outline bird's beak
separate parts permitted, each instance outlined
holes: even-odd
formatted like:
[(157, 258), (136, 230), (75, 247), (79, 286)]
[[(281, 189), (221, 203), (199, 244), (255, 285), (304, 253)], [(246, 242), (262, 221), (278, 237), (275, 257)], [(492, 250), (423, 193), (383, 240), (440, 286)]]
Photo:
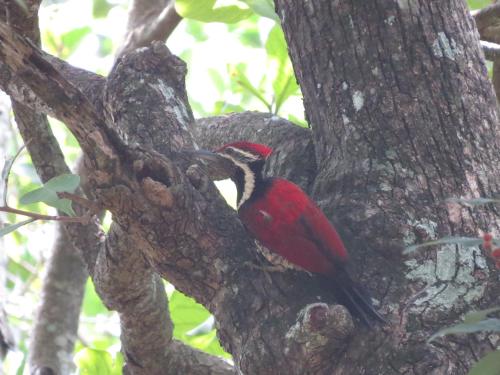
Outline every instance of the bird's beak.
[(192, 156), (200, 160), (204, 161), (208, 169), (208, 173), (211, 179), (216, 180), (221, 180), (225, 179), (230, 178), (234, 175), (236, 171), (236, 167), (233, 162), (223, 157), (217, 153), (211, 151), (200, 149), (202, 150), (191, 151)]

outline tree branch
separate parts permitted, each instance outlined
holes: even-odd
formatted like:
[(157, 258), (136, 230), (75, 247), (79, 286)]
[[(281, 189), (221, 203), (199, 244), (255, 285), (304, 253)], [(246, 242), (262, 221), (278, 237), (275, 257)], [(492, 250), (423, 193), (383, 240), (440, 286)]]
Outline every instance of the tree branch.
[(0, 205), (0, 212), (4, 212), (11, 213), (28, 217), (32, 218), (36, 220), (57, 221), (69, 223), (89, 224), (92, 217), (88, 216), (77, 216), (77, 217), (57, 215), (56, 216), (40, 214), (5, 206), (1, 207)]
[(485, 41), (481, 41), (481, 45), (486, 59), (494, 62), (498, 60), (500, 57), (500, 45), (495, 43)]
[(475, 22), (480, 35), (480, 39), (486, 41), (494, 43), (500, 43), (500, 4), (496, 3), (487, 6), (479, 10), (471, 12), (471, 13), (474, 18)]
[[(172, 339), (172, 325), (168, 309), (168, 304), (162, 280), (151, 268), (143, 257), (140, 244), (134, 246), (131, 237), (114, 222), (106, 244), (107, 252), (101, 254), (103, 259), (97, 263), (103, 267), (96, 269), (96, 279), (101, 280), (96, 286), (101, 296), (105, 296), (109, 306), (119, 312), (122, 331), (122, 350), (126, 359), (124, 373), (145, 374), (161, 373), (167, 369), (172, 373), (183, 373), (208, 374), (213, 372), (217, 374), (226, 374), (233, 373), (232, 367), (220, 359), (198, 351)], [(144, 0), (135, 0), (132, 5), (129, 15), (126, 40), (116, 56), (120, 56), (136, 48), (150, 44), (154, 40), (163, 41), (167, 38), (180, 20), (173, 7), (173, 3)], [(160, 126), (151, 124), (153, 129), (143, 129), (143, 131), (159, 134)], [(145, 189), (148, 181), (157, 186), (163, 186), (151, 179), (146, 179), (144, 185)], [(163, 150), (160, 143), (156, 143), (157, 149)], [(119, 259), (118, 263), (110, 261)], [(161, 198), (157, 200), (161, 205)]]
[(196, 121), (195, 133), (197, 142), (201, 147), (213, 150), (224, 144), (241, 140), (267, 144), (275, 150), (266, 164), (266, 173), (273, 176), (280, 176), (295, 182), (305, 190), (309, 192), (316, 173), (316, 165), (311, 130), (299, 127), (284, 119), (269, 113), (247, 112), (226, 115), (200, 119)]
[[(74, 367), (72, 357), (77, 334), (79, 318), (85, 284), (88, 274), (82, 259), (68, 238), (71, 234), (74, 243), (86, 250), (86, 259), (95, 259), (96, 249), (89, 248), (89, 244), (95, 245), (95, 235), (98, 230), (96, 225), (84, 227), (83, 231), (69, 226), (70, 233), (64, 230), (60, 230), (47, 266), (42, 288), (42, 296), (30, 339), (29, 364), (32, 373), (70, 373)], [(12, 106), (19, 130), (26, 143), (36, 169), (42, 181), (46, 181), (58, 175), (69, 172), (58, 144), (50, 129), (46, 116), (15, 100), (29, 98), (29, 102), (39, 102), (29, 89), (17, 90), (12, 82), (8, 84), (14, 92), (23, 93), (18, 97), (12, 97)], [(7, 2), (5, 21), (37, 44), (40, 43), (38, 23), (38, 14), (39, 0), (26, 0), (27, 10), (22, 9), (15, 1)], [(0, 63), (0, 76), (2, 80), (13, 75), (5, 64)], [(47, 215), (37, 215), (39, 219), (49, 219)], [(76, 218), (62, 217), (67, 222), (72, 221)], [(22, 211), (16, 210), (16, 214), (26, 214)], [(21, 83), (19, 79), (12, 80)]]
[(44, 102), (45, 106), (50, 107), (56, 117), (65, 123), (72, 132), (76, 135), (83, 150), (100, 165), (101, 169), (105, 163), (109, 167), (114, 163), (113, 148), (108, 138), (104, 133), (105, 129), (100, 116), (92, 105), (84, 95), (60, 74), (60, 73), (30, 41), (18, 35), (6, 23), (0, 22), (0, 58), (19, 79), (26, 85)]
[[(233, 214), (216, 194), (213, 185), (202, 180), (207, 177), (196, 173), (197, 169), (189, 169), (188, 180), (178, 168), (177, 159), (169, 160), (149, 151), (131, 164), (144, 190), (140, 191), (130, 183), (120, 191), (122, 204), (114, 214), (116, 219), (131, 236), (161, 275), (173, 283), (180, 290), (195, 297), (215, 314), (223, 344), (241, 363), (257, 372), (277, 366), (284, 361), (290, 364), (291, 358), (282, 351), (284, 337), (276, 334), (295, 321), (296, 314), (315, 294), (311, 295), (311, 280), (307, 275), (288, 273), (277, 275), (270, 281), (260, 273), (241, 265), (253, 259), (256, 249)], [(152, 48), (137, 50), (124, 57), (110, 75), (105, 96), (110, 115), (132, 143), (136, 142), (160, 150), (162, 154), (175, 156), (176, 151), (189, 148), (193, 141), (188, 131), (192, 127), (193, 119), (187, 103), (184, 82), (184, 66), (162, 46), (156, 43)], [(149, 195), (145, 183), (152, 180), (172, 197), (167, 206), (158, 205), (156, 196)], [(257, 349), (263, 341), (272, 347), (259, 364), (245, 362), (245, 352)], [(277, 326), (272, 314), (280, 314), (283, 318), (282, 325)], [(298, 366), (303, 357), (297, 356), (293, 360)], [(253, 295), (251, 301), (243, 296)], [(129, 202), (133, 204), (134, 209), (130, 210)], [(241, 337), (243, 330), (246, 338)]]
[[(195, 350), (173, 340), (173, 328), (168, 309), (168, 303), (163, 283), (160, 277), (152, 271), (139, 246), (134, 242), (134, 238), (121, 229), (118, 224), (112, 224), (106, 243), (106, 251), (100, 253), (95, 271), (96, 287), (99, 294), (105, 297), (105, 301), (108, 308), (118, 311), (120, 317), (121, 329), (122, 350), (126, 359), (124, 373), (136, 374), (185, 373), (182, 369), (193, 374), (210, 374), (212, 370), (217, 374), (233, 374), (232, 367), (218, 358)], [(191, 354), (184, 358), (187, 353)]]
[(117, 58), (132, 50), (149, 45), (154, 41), (166, 41), (175, 28), (182, 19), (177, 13), (174, 6), (175, 1), (171, 0), (156, 1), (148, 0), (134, 0), (129, 11), (127, 29), (123, 44), (117, 53)]
[[(85, 287), (85, 283), (88, 277), (85, 265), (80, 255), (75, 249), (67, 231), (59, 226), (58, 237), (55, 242), (43, 281), (43, 286), (41, 298), (30, 340), (29, 363), (33, 374), (44, 374), (50, 369), (49, 373), (60, 374), (68, 374), (74, 370), (73, 357), (74, 346), (77, 336), (79, 318)], [(92, 235), (90, 231), (85, 231), (88, 235)]]
[[(124, 140), (112, 153), (116, 157), (114, 168), (109, 168), (107, 163), (91, 160), (92, 169), (89, 177), (100, 198), (112, 212), (117, 223), (130, 237), (132, 242), (162, 276), (169, 279), (179, 289), (193, 296), (211, 310), (216, 318), (222, 343), (244, 371), (256, 373), (292, 366), (300, 370), (311, 353), (296, 352), (292, 355), (283, 351), (285, 340), (284, 334), (293, 326), (302, 308), (311, 302), (318, 302), (316, 295), (321, 295), (314, 279), (305, 274), (290, 272), (265, 278), (261, 272), (246, 268), (244, 263), (255, 259), (256, 248), (233, 213), (215, 191), (215, 187), (193, 168), (187, 177), (183, 164), (175, 158), (177, 152), (195, 147), (190, 131), (193, 127), (193, 119), (188, 104), (184, 84), (185, 66), (161, 44), (155, 44), (150, 48), (137, 50), (123, 57), (109, 76), (104, 97), (107, 119), (101, 128), (117, 126)], [(75, 126), (69, 126), (82, 145), (86, 134)], [(331, 358), (331, 352), (326, 345), (315, 351), (315, 355)], [(95, 158), (105, 151), (107, 142), (94, 145), (103, 149), (88, 157)], [(158, 200), (158, 188), (166, 196), (172, 197), (168, 201)], [(262, 353), (258, 364), (250, 353)], [(111, 296), (102, 296), (105, 303), (112, 303)], [(267, 346), (267, 350), (261, 351), (263, 341)], [(101, 173), (107, 174), (107, 179), (99, 178)], [(149, 189), (152, 181), (155, 185), (155, 191)], [(57, 89), (67, 86), (64, 81)], [(193, 185), (191, 181), (204, 182)], [(47, 88), (55, 86), (52, 81)], [(321, 296), (327, 301), (330, 296)]]

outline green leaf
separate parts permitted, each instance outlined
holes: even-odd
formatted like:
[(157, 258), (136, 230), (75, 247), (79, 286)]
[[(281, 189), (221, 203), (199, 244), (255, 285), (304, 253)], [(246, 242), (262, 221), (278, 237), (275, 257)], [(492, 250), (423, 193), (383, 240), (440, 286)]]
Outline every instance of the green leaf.
[(107, 314), (108, 312), (107, 308), (105, 307), (100, 298), (97, 294), (95, 290), (94, 284), (90, 278), (88, 278), (86, 284), (84, 297), (82, 307), (83, 314), (88, 317), (93, 317), (97, 316), (101, 314)]
[(55, 191), (49, 189), (45, 187), (39, 188), (27, 193), (21, 197), (19, 203), (23, 205), (31, 204), (38, 202), (42, 202), (63, 212), (71, 216), (77, 216), (72, 207), (72, 202), (67, 199), (60, 199)]
[(406, 247), (402, 254), (408, 254), (420, 248), (425, 247), (437, 245), (450, 244), (459, 244), (468, 247), (479, 245), (483, 242), (482, 239), (475, 238), (469, 237), (445, 237), (440, 239), (410, 246)]
[(289, 114), (288, 116), (288, 120), (297, 125), (301, 127), (308, 128), (308, 124), (303, 118), (299, 118), (292, 114)]
[(208, 333), (214, 329), (214, 325), (215, 321), (213, 315), (210, 315), (206, 320), (194, 328), (186, 332), (187, 337), (188, 336), (198, 336), (203, 335)]
[(284, 35), (282, 29), (280, 25), (275, 25), (269, 33), (268, 38), (265, 45), (266, 51), (269, 56), (274, 58), (280, 61), (284, 61), (288, 57), (287, 46)]
[(76, 190), (80, 183), (80, 176), (73, 174), (62, 174), (51, 179), (44, 184), (44, 187), (51, 190), (55, 192), (65, 192), (72, 193)]
[(93, 0), (93, 4), (92, 13), (94, 18), (106, 18), (110, 10), (113, 6), (109, 4), (107, 0)]
[(259, 15), (273, 20), (279, 23), (280, 20), (274, 9), (274, 4), (272, 0), (240, 0), (249, 6), (253, 11)]
[(20, 197), (19, 204), (26, 205), (38, 202), (44, 202), (48, 201), (51, 202), (58, 199), (57, 194), (53, 191), (44, 187), (42, 187), (35, 190), (29, 192)]
[(209, 67), (208, 72), (208, 73), (211, 78), (213, 83), (219, 94), (220, 96), (224, 93), (226, 85), (222, 76), (216, 69), (210, 68)]
[(291, 96), (297, 93), (299, 89), (296, 79), (293, 73), (291, 74), (283, 74), (276, 79), (273, 83), (273, 88), (275, 95), (275, 113), (278, 113), (280, 108), (287, 99)]
[(480, 9), (485, 7), (491, 3), (491, 0), (468, 0), (467, 2), (469, 6), (470, 9)]
[(13, 224), (9, 224), (0, 228), (0, 237), (2, 237), (14, 231), (20, 227), (24, 225), (28, 224), (36, 220), (34, 219), (30, 219), (17, 223)]
[(67, 199), (57, 199), (57, 200), (50, 202), (43, 202), (50, 206), (55, 208), (65, 213), (70, 216), (76, 216), (76, 214), (72, 207), (72, 203), (71, 200)]
[(246, 76), (241, 69), (235, 68), (231, 71), (231, 76), (235, 79), (237, 84), (245, 90), (249, 92), (263, 103), (271, 113), (272, 106), (264, 97), (258, 89), (254, 87)]
[(482, 320), (478, 322), (472, 323), (463, 323), (448, 327), (441, 330), (432, 335), (428, 340), (430, 342), (439, 337), (450, 334), (471, 333), (488, 331), (495, 332), (500, 332), (500, 319), (494, 318), (487, 318), (489, 319)]
[(240, 41), (243, 45), (248, 46), (254, 48), (262, 48), (262, 43), (259, 31), (256, 26), (255, 28), (246, 28), (240, 33), (239, 38)]
[(487, 309), (478, 311), (474, 311), (467, 313), (464, 317), (464, 323), (475, 323), (486, 319), (489, 314), (500, 311), (500, 306), (499, 306)]
[(99, 57), (105, 57), (111, 54), (113, 50), (113, 43), (112, 39), (106, 36), (100, 35), (98, 35), (99, 45), (99, 47), (97, 53)]
[(179, 15), (180, 15), (184, 18), (192, 19), (204, 22), (212, 22), (233, 23), (238, 22), (249, 17), (254, 13), (250, 8), (245, 9), (235, 5), (216, 7), (216, 0), (175, 0), (175, 8)]
[(500, 375), (500, 351), (496, 350), (487, 354), (487, 355), (482, 358), (472, 367), (468, 373), (468, 375)]
[(122, 353), (120, 352), (118, 352), (115, 357), (113, 368), (112, 375), (122, 375), (122, 369), (124, 365), (124, 358)]
[(88, 348), (84, 348), (77, 353), (74, 358), (75, 363), (81, 375), (113, 375), (113, 359), (111, 355), (106, 351), (99, 350)]
[(230, 355), (223, 350), (217, 339), (215, 329), (208, 329), (211, 324), (211, 314), (201, 305), (197, 303), (191, 298), (186, 296), (179, 291), (175, 290), (169, 298), (169, 304), (172, 320), (174, 324), (174, 337), (181, 340), (190, 345), (196, 348), (211, 354), (230, 358)]
[(182, 339), (186, 333), (205, 321), (211, 314), (201, 305), (189, 297), (176, 290), (175, 290), (169, 300), (169, 305), (172, 319), (174, 323), (174, 336), (177, 338)]
[(277, 113), (285, 101), (291, 96), (298, 93), (299, 89), (288, 54), (287, 46), (281, 26), (278, 24), (271, 29), (266, 42), (266, 50), (269, 57), (274, 64), (276, 73), (272, 84), (274, 93), (275, 103), (275, 107), (274, 112)]
[(189, 20), (186, 20), (186, 32), (192, 36), (198, 42), (203, 42), (207, 40), (208, 40), (208, 36), (205, 32), (204, 29), (203, 24), (197, 21), (191, 20), (187, 19)]
[(475, 198), (471, 199), (457, 198), (450, 198), (446, 200), (447, 202), (465, 204), (465, 205), (474, 206), (478, 206), (493, 203), (500, 203), (500, 199), (484, 198)]
[(83, 27), (77, 28), (65, 33), (61, 35), (61, 41), (65, 48), (65, 54), (64, 52), (65, 57), (70, 56), (77, 48), (85, 36), (91, 32), (91, 28), (87, 26)]
[(62, 199), (58, 197), (57, 192), (64, 192), (73, 193), (79, 185), (80, 181), (80, 177), (78, 175), (70, 174), (62, 174), (64, 175), (57, 176), (51, 179), (42, 187), (29, 192), (21, 196), (19, 203), (25, 205), (38, 202), (42, 202), (63, 212), (71, 216), (76, 216), (76, 215), (72, 207), (72, 202), (67, 199)]
[(216, 101), (214, 104), (213, 115), (218, 115), (228, 113), (241, 112), (245, 111), (245, 108), (239, 105), (235, 105), (227, 102), (225, 101)]

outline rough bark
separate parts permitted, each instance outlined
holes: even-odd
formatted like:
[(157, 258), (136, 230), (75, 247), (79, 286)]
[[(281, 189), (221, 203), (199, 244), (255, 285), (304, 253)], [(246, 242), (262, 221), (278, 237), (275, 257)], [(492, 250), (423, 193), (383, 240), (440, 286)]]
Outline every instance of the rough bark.
[[(140, 249), (154, 270), (208, 307), (215, 314), (222, 343), (233, 355), (238, 369), (246, 374), (363, 373), (464, 373), (471, 363), (473, 346), (477, 356), (488, 345), (454, 338), (426, 348), (423, 343), (432, 330), (449, 322), (480, 297), (489, 305), (498, 291), (483, 256), (475, 249), (453, 248), (427, 252), (405, 264), (399, 253), (403, 243), (459, 231), (463, 234), (477, 230), (470, 211), (439, 206), (439, 198), (471, 192), (478, 172), (485, 171), (476, 185), (484, 195), (498, 186), (495, 135), (491, 88), (484, 78), (476, 38), (462, 3), (425, 4), (382, 2), (293, 2), (277, 1), (305, 99), (308, 116), (312, 124), (318, 170), (314, 193), (330, 217), (334, 216), (350, 246), (361, 280), (370, 278), (373, 294), (387, 306), (383, 310), (395, 316), (389, 329), (370, 332), (353, 331), (351, 318), (343, 307), (318, 303), (317, 295), (329, 300), (308, 275), (292, 272), (265, 276), (244, 263), (256, 260), (254, 245), (198, 167), (190, 167), (179, 156), (181, 149), (194, 147), (193, 122), (184, 90), (184, 66), (160, 45), (127, 54), (118, 62), (105, 88), (106, 119), (59, 74), (42, 54), (25, 44), (7, 29), (0, 27), (0, 57), (20, 82), (36, 94), (40, 103), (66, 122), (86, 151), (93, 171), (88, 181), (102, 204), (112, 211), (121, 231), (126, 231), (133, 247)], [(490, 211), (473, 219), (496, 226)], [(71, 99), (78, 99), (79, 112), (72, 115)], [(490, 132), (490, 144), (483, 143), (486, 132)], [(106, 303), (114, 304), (110, 296), (102, 296)], [(465, 93), (462, 107), (459, 94)]]
[(495, 0), (494, 3), (480, 10), (472, 12), (483, 46), (483, 50), (487, 59), (493, 61), (493, 75), (492, 79), (497, 99), (500, 98), (500, 63), (499, 65), (500, 53), (500, 30), (499, 26), (500, 22), (500, 4)]
[[(108, 304), (119, 312), (122, 328), (122, 344), (127, 362), (124, 369), (125, 373), (144, 374), (158, 374), (168, 367), (173, 374), (188, 368), (192, 373), (205, 374), (213, 373), (220, 374), (232, 373), (232, 367), (223, 361), (190, 348), (172, 340), (172, 332), (165, 292), (163, 284), (142, 258), (140, 250), (131, 246), (124, 232), (119, 240), (116, 235), (118, 228), (115, 224), (105, 250), (100, 252), (98, 267), (94, 269), (98, 251), (101, 247), (97, 227), (78, 228), (74, 226), (69, 227), (69, 234), (63, 231), (54, 249), (44, 281), (42, 298), (31, 340), (30, 351), (30, 367), (34, 373), (47, 373), (64, 374), (70, 372), (72, 365), (72, 355), (84, 285), (87, 275), (86, 269), (71, 244), (76, 244), (84, 258), (98, 290)], [(15, 102), (14, 109), (21, 134), (26, 141), (31, 139), (28, 148), (42, 181), (69, 171), (61, 151), (51, 132), (45, 115), (32, 112), (41, 106), (29, 88), (13, 88), (14, 75), (4, 66), (1, 71), (18, 99), (31, 98), (25, 102), (33, 108)], [(45, 55), (61, 75), (68, 76), (90, 100), (91, 104), (87, 108), (98, 121), (102, 121), (102, 97), (104, 82), (102, 77), (72, 67), (57, 59)], [(37, 38), (38, 29), (35, 17), (20, 23), (21, 18), (27, 15), (21, 11), (13, 19), (13, 13), (9, 13), (9, 24), (19, 24), (18, 29), (32, 38)], [(113, 260), (119, 257), (121, 262), (114, 266)], [(36, 8), (30, 6), (30, 10), (36, 14)], [(134, 48), (133, 43), (129, 41), (128, 48)], [(83, 171), (84, 181), (87, 174)]]
[(88, 274), (80, 254), (76, 251), (65, 230), (59, 230), (59, 236), (54, 245), (50, 260), (47, 267), (42, 292), (34, 326), (31, 335), (29, 355), (30, 359), (30, 367), (33, 374), (41, 373), (64, 374), (70, 373), (74, 370), (73, 357), (74, 345), (77, 339), (78, 325), (85, 284)]
[(266, 164), (264, 172), (268, 175), (284, 177), (296, 183), (306, 191), (310, 190), (316, 171), (316, 166), (313, 143), (310, 130), (299, 127), (284, 119), (270, 113), (244, 112), (201, 119), (197, 120), (195, 130), (196, 138), (200, 146), (207, 149), (214, 150), (225, 144), (240, 140), (267, 144), (273, 148), (273, 153)]
[(482, 40), (496, 43), (500, 43), (500, 30), (499, 26), (500, 12), (500, 6), (497, 1), (493, 1), (494, 4), (491, 4), (482, 9), (473, 12), (472, 14), (475, 20), (477, 28)]
[[(245, 373), (264, 373), (292, 367), (295, 373), (303, 373), (304, 369), (321, 367), (322, 359), (341, 349), (339, 344), (352, 330), (352, 322), (344, 307), (332, 308), (325, 304), (307, 305), (329, 297), (315, 292), (316, 281), (307, 275), (291, 272), (267, 277), (245, 263), (255, 258), (255, 248), (233, 213), (217, 195), (214, 188), (198, 168), (178, 168), (186, 159), (179, 158), (181, 149), (193, 147), (193, 140), (189, 132), (193, 121), (186, 99), (184, 84), (185, 67), (160, 44), (125, 55), (118, 63), (109, 78), (104, 96), (107, 118), (105, 124), (91, 107), (56, 70), (46, 66), (47, 60), (36, 51), (0, 25), (0, 54), (8, 53), (7, 65), (59, 118), (65, 120), (89, 156), (93, 173), (88, 180), (104, 206), (111, 210), (116, 221), (131, 237), (132, 245), (141, 249), (157, 272), (210, 309), (216, 318), (222, 343), (234, 356), (237, 366)], [(311, 320), (321, 321), (336, 321), (332, 329), (322, 331), (322, 324), (311, 324)], [(79, 113), (72, 115), (70, 97), (79, 100)], [(148, 132), (136, 133), (145, 124), (152, 124)], [(160, 146), (166, 157), (151, 149)], [(41, 89), (48, 84), (51, 90)], [(43, 72), (38, 69), (40, 65), (45, 67)], [(323, 336), (316, 332), (329, 332)], [(259, 361), (254, 359), (259, 352)]]
[(129, 13), (126, 33), (123, 44), (116, 54), (118, 56), (137, 48), (150, 45), (154, 41), (165, 41), (182, 19), (177, 13), (174, 6), (175, 1), (171, 0), (164, 0), (160, 1), (150, 0), (134, 0), (131, 5)]
[[(66, 231), (61, 230), (48, 262), (47, 271), (43, 279), (42, 296), (33, 328), (33, 332), (30, 336), (29, 365), (33, 373), (51, 373), (60, 374), (72, 372), (73, 368), (72, 354), (77, 336), (78, 324), (85, 283), (88, 276), (84, 263), (70, 240)], [(12, 107), (18, 128), (26, 144), (40, 178), (44, 182), (53, 177), (63, 173), (70, 173), (62, 153), (50, 129), (46, 115), (35, 110), (12, 98)], [(23, 9), (14, 1), (4, 1), (0, 18), (39, 46), (40, 40), (38, 21), (39, 0), (26, 1), (27, 10)], [(91, 229), (75, 234), (74, 242), (81, 245), (91, 243), (93, 239), (87, 237), (95, 234)]]
[[(486, 8), (477, 14), (475, 18), (481, 38), (488, 41), (491, 36), (491, 40), (497, 43), (500, 41), (500, 29), (497, 27), (500, 22), (500, 4), (496, 0), (495, 3)], [(500, 52), (489, 60), (493, 61), (493, 73), (492, 80), (498, 102), (500, 95)], [(479, 26), (484, 24), (484, 27)], [(500, 47), (497, 51), (500, 51)]]
[(324, 210), (335, 222), (349, 246), (358, 274), (391, 317), (391, 332), (386, 333), (383, 346), (358, 336), (341, 357), (331, 361), (331, 374), (361, 373), (465, 374), (477, 357), (492, 347), (490, 341), (476, 338), (448, 338), (428, 346), (425, 341), (435, 330), (456, 321), (460, 314), (476, 307), (498, 305), (499, 284), (491, 265), (477, 247), (449, 246), (428, 250), (404, 259), (400, 252), (405, 245), (451, 235), (479, 236), (479, 230), (490, 230), (498, 234), (498, 214), (491, 208), (477, 210), (445, 204), (445, 198), (491, 196), (499, 189), (499, 131), (494, 92), (488, 80), (476, 30), (463, 1), (429, 1), (425, 2), (381, 0), (373, 2), (342, 0), (334, 2), (324, 1), (276, 0), (277, 11), (281, 18), (295, 71), (302, 89), (307, 117), (312, 128), (318, 171), (314, 186), (314, 196)]

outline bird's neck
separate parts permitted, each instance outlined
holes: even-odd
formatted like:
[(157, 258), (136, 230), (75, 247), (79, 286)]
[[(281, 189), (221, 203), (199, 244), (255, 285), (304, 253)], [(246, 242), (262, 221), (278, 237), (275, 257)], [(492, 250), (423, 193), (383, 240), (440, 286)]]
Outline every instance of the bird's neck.
[(247, 201), (253, 198), (263, 184), (263, 179), (262, 170), (264, 165), (264, 161), (258, 161), (251, 163), (237, 165), (237, 170), (233, 179), (237, 190), (237, 207), (238, 209)]

